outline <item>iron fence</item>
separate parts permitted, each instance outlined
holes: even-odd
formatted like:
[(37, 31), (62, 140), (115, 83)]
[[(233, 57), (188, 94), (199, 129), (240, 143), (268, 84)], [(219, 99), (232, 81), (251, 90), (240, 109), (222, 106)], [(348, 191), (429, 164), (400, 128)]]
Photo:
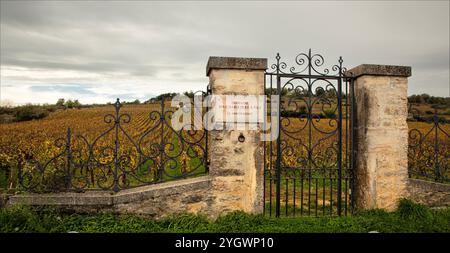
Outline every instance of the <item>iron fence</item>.
[(450, 183), (450, 116), (445, 114), (445, 110), (440, 110), (434, 109), (434, 111), (427, 110), (425, 113), (419, 109), (419, 105), (411, 103), (408, 107), (409, 142), (408, 143), (408, 171), (409, 177), (414, 178), (428, 180), (445, 183)]
[[(106, 114), (103, 119), (106, 129), (94, 138), (89, 138), (84, 134), (76, 134), (68, 127), (65, 137), (57, 138), (54, 142), (52, 155), (47, 159), (42, 159), (31, 153), (20, 154), (18, 164), (18, 177), (19, 187), (25, 191), (36, 192), (83, 191), (87, 189), (97, 189), (117, 191), (127, 188), (157, 183), (182, 178), (192, 177), (208, 173), (208, 132), (204, 129), (193, 129), (193, 123), (186, 125), (180, 130), (175, 130), (171, 124), (172, 117), (178, 108), (170, 106), (162, 97), (161, 101), (150, 101), (150, 108), (154, 109), (148, 113), (145, 120), (140, 126), (141, 132), (128, 126), (133, 122), (132, 114), (122, 112), (124, 105), (118, 100), (113, 104), (114, 112)], [(209, 92), (197, 92), (196, 95), (204, 96)], [(191, 101), (192, 105), (197, 106)]]

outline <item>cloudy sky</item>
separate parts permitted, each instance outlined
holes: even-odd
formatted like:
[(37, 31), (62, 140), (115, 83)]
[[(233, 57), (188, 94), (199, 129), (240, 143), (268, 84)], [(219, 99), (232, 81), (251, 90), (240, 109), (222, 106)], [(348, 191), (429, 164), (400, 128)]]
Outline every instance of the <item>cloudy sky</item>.
[(83, 103), (100, 103), (112, 101), (117, 97), (127, 100), (138, 99), (144, 100), (163, 92), (169, 92), (204, 89), (208, 81), (205, 75), (205, 66), (209, 56), (266, 57), (270, 63), (277, 52), (288, 61), (310, 48), (325, 57), (325, 64), (333, 66), (340, 55), (344, 58), (344, 65), (350, 68), (363, 63), (402, 65), (412, 66), (413, 75), (410, 79), (409, 94), (426, 93), (442, 96), (450, 96), (449, 1), (347, 2), (343, 1), (297, 2), (178, 2), (174, 1), (158, 2), (149, 1), (123, 2), (54, 1), (48, 2), (5, 1), (1, 0), (1, 74), (1, 102), (12, 101), (16, 103), (55, 103), (58, 98), (78, 99)]

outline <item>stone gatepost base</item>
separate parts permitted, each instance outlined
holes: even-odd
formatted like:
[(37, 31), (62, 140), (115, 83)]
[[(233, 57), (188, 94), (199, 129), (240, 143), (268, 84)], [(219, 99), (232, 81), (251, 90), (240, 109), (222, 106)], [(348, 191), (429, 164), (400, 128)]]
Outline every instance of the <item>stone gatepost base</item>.
[(408, 160), (407, 156), (408, 148), (407, 102), (407, 79), (411, 74), (411, 68), (400, 66), (372, 65), (364, 64), (348, 71), (350, 75), (356, 78), (354, 84), (354, 92), (356, 108), (357, 142), (357, 150), (355, 174), (355, 208), (360, 209), (382, 208), (388, 210), (395, 209), (399, 198), (407, 197), (408, 167)]
[[(263, 183), (264, 177), (263, 144), (260, 140), (260, 128), (253, 130), (228, 129), (211, 131), (210, 158), (210, 173), (212, 180), (213, 209), (220, 213), (224, 213), (236, 210), (241, 210), (250, 213), (262, 213), (264, 205), (263, 200)], [(254, 58), (210, 57), (207, 66), (207, 76), (209, 76), (212, 95), (220, 96), (233, 95), (264, 95), (264, 72), (267, 67), (267, 59)], [(245, 140), (239, 142), (239, 136), (243, 136)]]

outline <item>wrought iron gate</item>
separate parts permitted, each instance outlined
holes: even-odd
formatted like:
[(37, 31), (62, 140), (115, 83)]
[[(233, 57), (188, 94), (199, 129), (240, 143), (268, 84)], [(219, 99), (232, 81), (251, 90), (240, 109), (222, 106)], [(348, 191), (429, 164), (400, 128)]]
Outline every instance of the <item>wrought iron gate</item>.
[(275, 63), (266, 71), (265, 86), (268, 97), (275, 95), (279, 102), (276, 108), (270, 108), (270, 102), (268, 113), (279, 111), (277, 123), (279, 131), (279, 137), (270, 142), (265, 142), (265, 149), (264, 212), (270, 216), (321, 215), (336, 215), (347, 214), (351, 211), (353, 178), (352, 168), (355, 154), (353, 146), (354, 141), (353, 126), (353, 80), (345, 75), (346, 70), (342, 65), (342, 57), (329, 69), (324, 67), (324, 58), (319, 54), (314, 54), (310, 52), (297, 55), (291, 67), (277, 54)]

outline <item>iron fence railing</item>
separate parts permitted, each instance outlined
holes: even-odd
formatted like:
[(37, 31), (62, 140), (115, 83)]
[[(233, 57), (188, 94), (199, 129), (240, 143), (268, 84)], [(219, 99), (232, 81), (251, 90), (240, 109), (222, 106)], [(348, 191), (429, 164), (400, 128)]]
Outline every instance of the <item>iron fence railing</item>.
[(450, 115), (445, 115), (445, 110), (438, 111), (437, 109), (423, 113), (418, 104), (411, 104), (407, 107), (409, 108), (408, 123), (409, 127), (408, 158), (408, 169), (409, 177), (414, 178), (434, 181), (444, 183), (450, 183)]
[[(127, 188), (163, 182), (175, 179), (191, 177), (208, 173), (208, 133), (205, 128), (201, 130), (189, 129), (185, 126), (180, 130), (175, 130), (170, 123), (176, 109), (168, 105), (163, 97), (160, 101), (151, 102), (153, 110), (148, 113), (145, 122), (140, 126), (141, 132), (128, 126), (134, 121), (129, 113), (121, 112), (124, 105), (118, 100), (113, 104), (114, 112), (104, 116), (103, 122), (107, 129), (89, 140), (84, 134), (75, 134), (69, 127), (65, 136), (55, 140), (49, 156), (41, 156), (31, 153), (21, 153), (17, 166), (18, 182), (18, 188), (25, 191), (34, 192), (83, 191), (87, 189), (99, 189), (117, 191)], [(202, 96), (207, 94), (202, 91)]]

